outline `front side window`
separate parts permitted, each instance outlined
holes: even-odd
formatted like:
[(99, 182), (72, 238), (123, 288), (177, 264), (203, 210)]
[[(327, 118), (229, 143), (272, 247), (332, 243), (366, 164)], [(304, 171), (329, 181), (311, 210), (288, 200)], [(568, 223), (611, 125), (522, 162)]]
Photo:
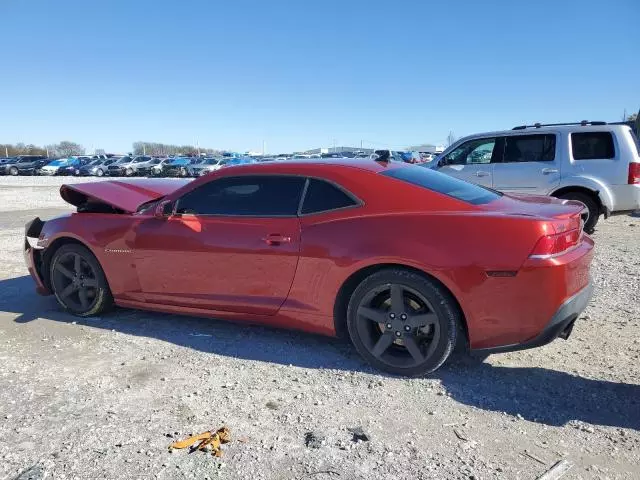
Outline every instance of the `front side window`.
[(496, 138), (486, 138), (482, 139), (477, 139), (466, 142), (456, 148), (442, 158), (443, 164), (448, 165), (484, 164), (490, 163), (494, 152), (496, 142)]
[(491, 202), (501, 197), (501, 193), (467, 182), (433, 170), (415, 165), (410, 165), (400, 168), (395, 168), (384, 172), (382, 175), (406, 182), (439, 193), (443, 194), (474, 205), (479, 205)]
[(572, 133), (571, 137), (572, 153), (574, 160), (610, 159), (615, 157), (615, 149), (612, 134), (609, 132), (583, 132), (579, 133)]
[(186, 194), (178, 200), (176, 212), (180, 214), (238, 216), (296, 216), (305, 182), (303, 177), (267, 175), (263, 176), (248, 176), (227, 177), (207, 183)]
[(505, 143), (503, 159), (503, 163), (530, 162), (551, 161), (555, 160), (556, 134), (534, 134), (532, 135), (517, 135), (505, 137)]
[(301, 214), (307, 214), (316, 213), (339, 209), (352, 206), (359, 204), (355, 199), (336, 186), (328, 182), (317, 179), (310, 179), (302, 205)]

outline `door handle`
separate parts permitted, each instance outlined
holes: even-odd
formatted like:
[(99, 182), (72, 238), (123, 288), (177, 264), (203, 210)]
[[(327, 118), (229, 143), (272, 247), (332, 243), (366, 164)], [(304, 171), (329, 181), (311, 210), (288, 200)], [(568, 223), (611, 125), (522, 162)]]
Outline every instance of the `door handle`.
[(280, 234), (268, 234), (263, 240), (268, 245), (273, 246), (277, 246), (282, 244), (283, 243), (291, 243), (292, 240), (290, 236), (284, 236)]
[(485, 171), (477, 171), (476, 173), (475, 171), (475, 176), (480, 177), (485, 177), (490, 175), (490, 173)]
[(542, 171), (542, 173), (546, 175), (549, 174), (554, 173), (558, 173), (558, 169), (550, 168), (543, 168)]

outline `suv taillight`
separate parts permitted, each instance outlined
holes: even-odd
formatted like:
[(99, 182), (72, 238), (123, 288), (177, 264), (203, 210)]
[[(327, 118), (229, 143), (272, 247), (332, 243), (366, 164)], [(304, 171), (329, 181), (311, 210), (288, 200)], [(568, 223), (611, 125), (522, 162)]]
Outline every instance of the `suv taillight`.
[(630, 164), (629, 162), (628, 180), (628, 184), (640, 184), (640, 163), (635, 162), (631, 162)]

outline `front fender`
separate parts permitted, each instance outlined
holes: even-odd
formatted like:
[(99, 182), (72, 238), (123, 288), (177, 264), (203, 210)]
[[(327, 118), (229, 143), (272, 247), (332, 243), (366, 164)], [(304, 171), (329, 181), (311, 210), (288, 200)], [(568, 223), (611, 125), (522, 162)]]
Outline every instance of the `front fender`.
[(571, 187), (579, 187), (587, 189), (597, 193), (602, 205), (605, 207), (606, 212), (612, 211), (614, 205), (612, 192), (606, 184), (599, 180), (593, 177), (579, 175), (581, 176), (570, 176), (562, 179), (560, 184), (551, 195), (555, 195), (557, 191)]

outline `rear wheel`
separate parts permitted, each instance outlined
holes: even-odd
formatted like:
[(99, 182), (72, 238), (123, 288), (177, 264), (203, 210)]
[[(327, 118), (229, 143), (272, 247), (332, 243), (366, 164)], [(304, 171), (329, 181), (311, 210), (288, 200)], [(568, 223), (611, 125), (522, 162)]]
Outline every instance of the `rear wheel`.
[(347, 314), (347, 324), (350, 337), (356, 349), (370, 364), (379, 369), (396, 375), (417, 376), (435, 371), (447, 360), (456, 342), (460, 315), (448, 293), (433, 281), (415, 273), (400, 269), (390, 269), (377, 272), (368, 277), (356, 288), (349, 302)]
[(113, 301), (111, 293), (102, 269), (97, 260), (87, 248), (76, 244), (68, 244), (61, 247), (55, 252), (50, 265), (50, 279), (54, 295), (62, 307), (75, 315), (84, 317), (99, 314), (111, 308)]
[(588, 211), (588, 217), (585, 222), (584, 229), (587, 233), (592, 233), (599, 219), (600, 213), (599, 204), (593, 196), (582, 192), (567, 192), (558, 197), (562, 199), (577, 200), (584, 204)]
[(99, 169), (96, 171), (96, 175), (100, 177), (104, 175), (104, 171), (102, 169)]

